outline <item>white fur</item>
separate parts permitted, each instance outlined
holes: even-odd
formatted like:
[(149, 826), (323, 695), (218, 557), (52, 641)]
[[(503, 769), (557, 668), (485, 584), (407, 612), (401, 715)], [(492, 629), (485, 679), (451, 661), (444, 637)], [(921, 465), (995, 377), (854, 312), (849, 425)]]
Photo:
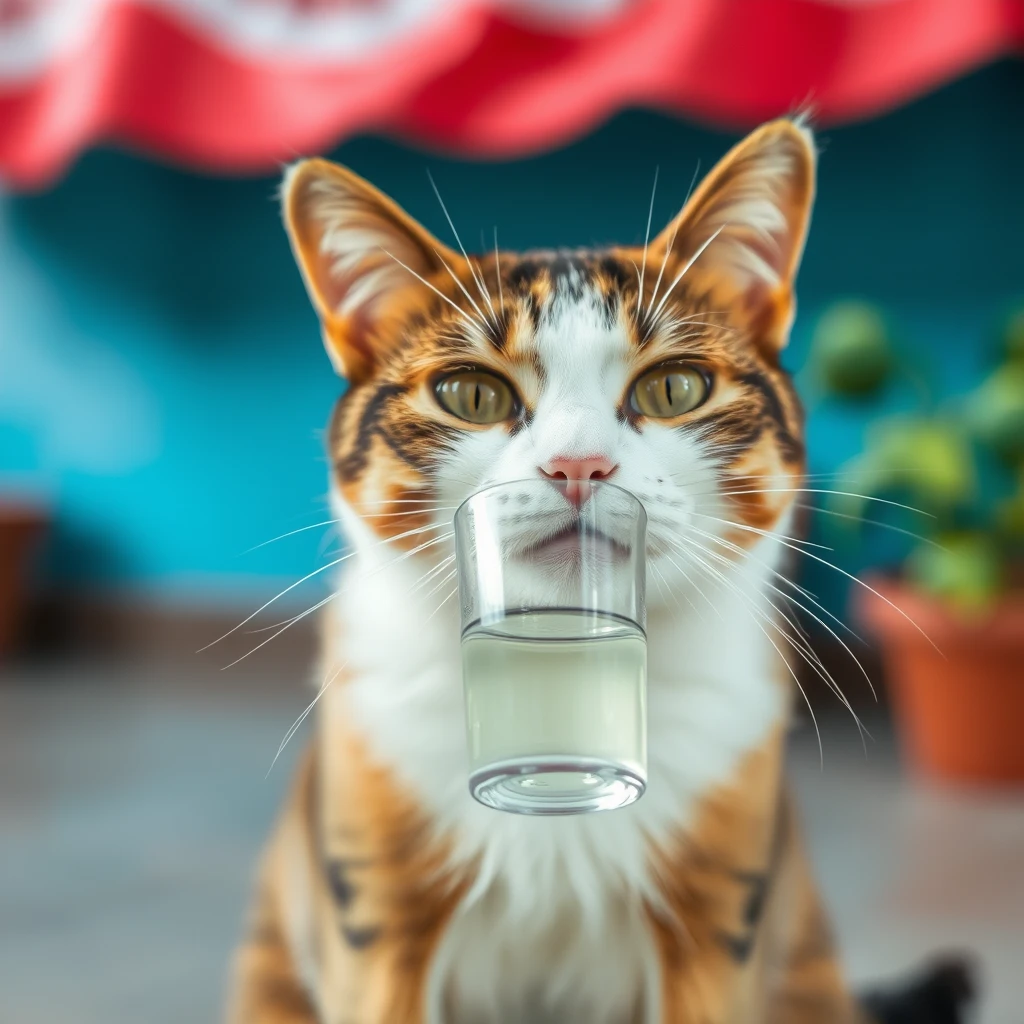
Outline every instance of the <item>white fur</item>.
[[(702, 795), (731, 776), (743, 754), (759, 745), (785, 714), (785, 695), (772, 676), (777, 658), (763, 630), (765, 578), (777, 560), (775, 540), (764, 538), (750, 558), (730, 568), (705, 556), (681, 554), (671, 543), (692, 527), (720, 535), (726, 528), (702, 515), (724, 516), (722, 498), (715, 492), (714, 453), (707, 440), (649, 423), (641, 434), (619, 421), (614, 412), (629, 378), (627, 335), (622, 324), (607, 326), (595, 295), (575, 303), (562, 292), (553, 299), (533, 340), (548, 375), (531, 427), (510, 438), (505, 430), (471, 431), (440, 475), (441, 503), (451, 506), (481, 485), (536, 476), (537, 466), (556, 456), (605, 454), (618, 464), (615, 481), (640, 496), (650, 515), (649, 638), (649, 787), (640, 802), (622, 810), (570, 818), (540, 819), (502, 814), (476, 804), (468, 794), (457, 606), (450, 581), (431, 594), (432, 585), (410, 593), (418, 580), (452, 550), (449, 541), (400, 561), (339, 498), (339, 511), (349, 538), (359, 552), (332, 608), (344, 633), (352, 681), (328, 693), (325, 712), (354, 723), (366, 734), (375, 755), (389, 765), (435, 815), (440, 830), (453, 835), (459, 857), (480, 857), (480, 876), (448, 930), (431, 974), (428, 1019), (433, 1024), (508, 1024), (515, 1021), (603, 1024), (630, 1020), (633, 1007), (642, 1002), (648, 1021), (657, 1019), (657, 979), (641, 912), (642, 900), (658, 901), (648, 866), (648, 842), (686, 828)], [(730, 588), (701, 566), (699, 556), (728, 574)], [(453, 1023), (442, 1015), (442, 999), (453, 999), (459, 1015)], [(658, 573), (673, 591), (661, 594)], [(450, 522), (451, 511), (438, 515), (438, 525)], [(720, 557), (726, 550), (708, 542)]]

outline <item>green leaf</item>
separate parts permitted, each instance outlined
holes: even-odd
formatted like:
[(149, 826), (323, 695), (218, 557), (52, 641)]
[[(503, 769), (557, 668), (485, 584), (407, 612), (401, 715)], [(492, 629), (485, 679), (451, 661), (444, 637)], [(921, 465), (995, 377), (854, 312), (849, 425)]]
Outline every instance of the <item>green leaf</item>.
[(967, 418), (973, 433), (1004, 461), (1013, 464), (1024, 461), (1024, 362), (1002, 365), (968, 396), (966, 407)]
[(1015, 492), (997, 505), (995, 517), (998, 529), (1013, 542), (1024, 545), (1024, 465), (1017, 474), (1017, 486)]
[(942, 546), (920, 545), (912, 551), (905, 564), (907, 578), (923, 590), (944, 601), (965, 614), (979, 614), (990, 608), (1000, 592), (1002, 584), (1002, 573), (998, 547), (994, 539), (987, 534), (963, 532), (943, 535), (938, 538)]
[(813, 336), (808, 367), (827, 390), (844, 397), (865, 397), (875, 394), (889, 378), (894, 360), (888, 331), (884, 320), (877, 308), (865, 303), (849, 301), (834, 304), (820, 318)]
[(1008, 319), (1003, 332), (1002, 345), (1004, 356), (1007, 360), (1024, 364), (1024, 308), (1015, 313)]
[[(867, 429), (864, 452), (839, 470), (846, 490), (874, 496), (895, 492), (905, 495), (911, 504), (934, 515), (943, 516), (974, 498), (977, 485), (974, 463), (970, 448), (961, 432), (948, 420), (899, 416), (876, 420)], [(864, 502), (847, 498), (839, 510), (852, 514), (859, 514)]]

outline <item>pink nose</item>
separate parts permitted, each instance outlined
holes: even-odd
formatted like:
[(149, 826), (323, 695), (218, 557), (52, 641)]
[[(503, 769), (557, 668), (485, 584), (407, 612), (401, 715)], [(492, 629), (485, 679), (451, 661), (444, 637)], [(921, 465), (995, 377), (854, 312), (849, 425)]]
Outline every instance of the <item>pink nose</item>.
[(604, 480), (609, 478), (618, 467), (602, 455), (581, 459), (555, 458), (539, 468), (542, 475), (558, 483), (566, 498), (578, 506), (590, 496), (590, 482), (594, 480)]

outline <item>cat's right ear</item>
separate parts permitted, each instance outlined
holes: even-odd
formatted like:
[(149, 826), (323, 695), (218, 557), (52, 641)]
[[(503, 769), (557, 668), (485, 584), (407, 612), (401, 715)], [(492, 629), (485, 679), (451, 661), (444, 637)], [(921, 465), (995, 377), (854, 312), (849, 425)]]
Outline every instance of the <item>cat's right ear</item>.
[(282, 187), (283, 216), (290, 241), (310, 297), (320, 317), (326, 349), (337, 371), (355, 384), (367, 378), (394, 341), (394, 320), (423, 286), (416, 276), (428, 279), (447, 263), (454, 271), (461, 266), (461, 257), (440, 243), (400, 207), (354, 172), (325, 160), (315, 159), (300, 161), (288, 169)]

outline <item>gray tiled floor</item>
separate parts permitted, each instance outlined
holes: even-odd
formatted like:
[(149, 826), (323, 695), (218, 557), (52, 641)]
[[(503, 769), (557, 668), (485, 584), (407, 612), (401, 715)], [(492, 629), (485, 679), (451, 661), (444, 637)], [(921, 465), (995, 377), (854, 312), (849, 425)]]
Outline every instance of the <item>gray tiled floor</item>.
[[(183, 689), (171, 671), (77, 669), (0, 678), (0, 1023), (9, 1024), (177, 1024), (216, 1021), (225, 963), (242, 912), (252, 860), (278, 803), (295, 746), (265, 781), (266, 768), (283, 732), (306, 702), (303, 689), (275, 690), (257, 676), (202, 676)], [(987, 981), (981, 1024), (1020, 1024), (1024, 1019), (1024, 795), (940, 791), (911, 784), (902, 777), (885, 729), (866, 760), (851, 724), (838, 722), (826, 731), (824, 771), (812, 736), (799, 735), (794, 742), (793, 767), (816, 864), (855, 978), (884, 978), (914, 965), (930, 949), (950, 945), (971, 948), (983, 962)]]

